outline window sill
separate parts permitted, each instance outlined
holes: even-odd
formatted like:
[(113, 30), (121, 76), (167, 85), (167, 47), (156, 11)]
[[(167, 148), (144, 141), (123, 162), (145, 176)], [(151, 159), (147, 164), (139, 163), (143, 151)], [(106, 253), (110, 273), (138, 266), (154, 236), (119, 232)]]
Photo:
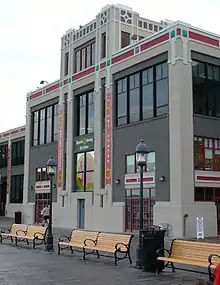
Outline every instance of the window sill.
[(195, 114), (194, 112), (193, 116), (195, 117), (207, 119), (220, 121), (218, 120), (220, 120), (220, 117), (216, 117), (205, 115), (199, 114)]

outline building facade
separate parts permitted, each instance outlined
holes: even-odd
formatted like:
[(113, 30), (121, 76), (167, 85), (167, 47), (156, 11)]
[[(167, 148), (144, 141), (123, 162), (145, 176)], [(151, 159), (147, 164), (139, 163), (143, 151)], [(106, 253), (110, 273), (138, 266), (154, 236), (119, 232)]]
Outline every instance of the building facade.
[(17, 128), (0, 134), (0, 216), (14, 216), (14, 212), (23, 209), (23, 199), (24, 165), (25, 143), (25, 126)]
[(144, 222), (147, 226), (151, 219), (154, 224), (168, 224), (173, 237), (196, 236), (196, 218), (201, 215), (204, 219), (205, 236), (215, 236), (220, 230), (219, 213), (220, 171), (219, 173), (220, 133), (219, 108), (220, 59), (219, 36), (203, 31), (181, 22), (168, 24), (164, 22), (158, 23), (142, 18), (130, 8), (117, 5), (110, 5), (103, 8), (93, 21), (77, 30), (71, 29), (61, 39), (61, 58), (60, 79), (32, 92), (27, 95), (27, 114), (25, 147), (24, 206), (24, 222), (41, 222), (40, 210), (49, 199), (49, 184), (45, 169), (46, 160), (52, 155), (58, 160), (57, 176), (53, 186), (54, 225), (71, 228), (83, 228), (117, 232), (137, 230), (139, 221), (139, 176), (134, 154), (138, 141), (143, 137), (149, 149), (148, 161), (144, 177)]

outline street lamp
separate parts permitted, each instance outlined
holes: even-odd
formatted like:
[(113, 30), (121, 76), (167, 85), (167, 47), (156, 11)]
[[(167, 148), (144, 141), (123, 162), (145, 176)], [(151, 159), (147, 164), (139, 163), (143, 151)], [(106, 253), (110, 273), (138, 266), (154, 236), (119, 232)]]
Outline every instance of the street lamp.
[(49, 222), (47, 232), (46, 245), (45, 249), (48, 251), (52, 251), (54, 250), (53, 246), (53, 242), (52, 225), (52, 200), (53, 182), (52, 184), (53, 176), (54, 176), (56, 172), (57, 164), (56, 160), (52, 157), (50, 157), (50, 158), (47, 162), (46, 166), (47, 174), (49, 175), (50, 179), (50, 195), (49, 212)]
[(49, 84), (48, 81), (44, 80), (42, 80), (41, 79), (40, 84), (45, 84), (45, 83)]
[(143, 245), (142, 240), (143, 220), (143, 170), (146, 165), (147, 161), (147, 154), (150, 152), (148, 152), (146, 144), (145, 144), (143, 139), (142, 138), (136, 148), (136, 162), (137, 164), (140, 168), (140, 208), (139, 227), (139, 242), (137, 248), (136, 266), (137, 268), (141, 268), (142, 266), (142, 260), (141, 256), (142, 256)]

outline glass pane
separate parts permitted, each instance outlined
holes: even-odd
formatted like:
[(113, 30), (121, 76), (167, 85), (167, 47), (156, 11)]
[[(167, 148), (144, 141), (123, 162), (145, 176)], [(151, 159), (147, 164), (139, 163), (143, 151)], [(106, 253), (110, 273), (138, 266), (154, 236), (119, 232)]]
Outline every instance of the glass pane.
[(40, 144), (44, 144), (45, 140), (45, 109), (41, 109), (43, 110), (40, 110)]
[(94, 188), (94, 172), (92, 171), (90, 172), (86, 172), (86, 190), (89, 191), (93, 190)]
[(155, 152), (150, 152), (147, 157), (147, 171), (155, 171)]
[(139, 88), (137, 88), (130, 90), (130, 121), (130, 122), (134, 122), (140, 120), (140, 98), (139, 94), (140, 92)]
[(195, 201), (204, 201), (204, 188), (195, 187)]
[(156, 80), (160, 80), (162, 77), (162, 65), (160, 64), (159, 63), (156, 67)]
[(220, 171), (220, 150), (215, 150), (215, 170)]
[(135, 171), (135, 155), (128, 155), (126, 158), (126, 170), (127, 174), (130, 173), (134, 173)]
[(194, 141), (194, 165), (195, 169), (202, 169), (204, 168), (203, 161), (203, 153), (202, 142), (198, 141)]
[(84, 191), (85, 184), (84, 177), (84, 172), (80, 172), (82, 173), (76, 173), (76, 190), (80, 190)]
[(161, 80), (157, 82), (156, 83), (156, 92), (157, 110), (157, 115), (159, 115), (166, 114), (168, 111), (168, 78)]
[(79, 113), (79, 135), (81, 135), (85, 134), (86, 120), (86, 106), (82, 106), (81, 108), (80, 106)]
[(79, 190), (84, 190), (85, 183), (84, 179), (85, 169), (85, 154), (83, 153), (79, 153), (78, 155), (77, 153), (76, 170), (76, 189)]
[(168, 76), (168, 64), (167, 63), (163, 63), (162, 66), (162, 78), (167, 78)]
[(208, 201), (212, 201), (213, 199), (213, 191), (214, 193), (213, 188), (205, 188), (205, 200)]
[(154, 106), (153, 89), (153, 84), (151, 83), (152, 84), (144, 85), (142, 88), (142, 92), (143, 96), (142, 101), (142, 113), (143, 119), (150, 118), (152, 118), (154, 115)]
[(87, 132), (89, 133), (94, 132), (94, 92), (92, 92), (88, 94), (88, 105), (89, 103), (88, 108), (88, 125)]
[(139, 189), (137, 190), (132, 190), (132, 197), (134, 198), (135, 197), (139, 197), (140, 195), (140, 190)]
[(198, 65), (199, 77), (205, 78), (205, 64), (201, 62), (198, 62)]
[(54, 140), (55, 142), (58, 138), (59, 121), (59, 108), (58, 104), (55, 104), (54, 107)]
[(94, 151), (90, 151), (92, 152), (87, 152), (86, 155), (86, 171), (89, 171), (94, 170)]
[(118, 94), (118, 100), (117, 104), (118, 103), (117, 109), (118, 125), (119, 125), (127, 123), (127, 92), (122, 93)]
[(209, 147), (212, 148), (213, 147), (213, 143), (212, 139), (209, 139)]
[(85, 156), (85, 153), (78, 153), (77, 155), (77, 159), (76, 172), (84, 172), (85, 170), (85, 158), (84, 160)]
[(213, 153), (212, 149), (205, 149), (205, 170), (213, 170)]

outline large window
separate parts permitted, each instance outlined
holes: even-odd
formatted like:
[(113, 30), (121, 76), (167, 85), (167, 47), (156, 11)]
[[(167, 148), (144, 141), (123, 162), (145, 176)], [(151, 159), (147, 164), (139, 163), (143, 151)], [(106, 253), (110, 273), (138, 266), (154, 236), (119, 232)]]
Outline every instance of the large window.
[(77, 107), (78, 113), (78, 135), (82, 135), (94, 132), (94, 92), (92, 91), (93, 92), (88, 92), (84, 94), (78, 96), (78, 109)]
[(0, 168), (7, 167), (8, 150), (8, 145), (1, 145), (0, 148)]
[(65, 52), (64, 61), (64, 76), (68, 75), (69, 67), (69, 52), (67, 52), (66, 54)]
[(23, 187), (24, 175), (13, 175), (11, 176), (10, 193), (10, 203), (23, 203)]
[(79, 72), (95, 64), (95, 42), (91, 42), (79, 47), (75, 50), (75, 73)]
[(192, 67), (193, 79), (193, 93), (194, 113), (215, 117), (220, 117), (220, 66), (213, 65), (203, 62), (197, 61), (193, 61)]
[(47, 175), (46, 167), (42, 167), (44, 168), (37, 168), (36, 171), (36, 182), (39, 181), (45, 181), (49, 180), (48, 173)]
[[(139, 172), (139, 168), (137, 164), (136, 163), (135, 155), (133, 154), (128, 154), (130, 155), (126, 155), (125, 160), (125, 173), (127, 174)], [(155, 152), (150, 152), (147, 156), (147, 164), (145, 169), (144, 170), (145, 172), (154, 171), (155, 171)]]
[(12, 165), (20, 165), (24, 164), (24, 153), (25, 141), (23, 140), (15, 142), (12, 143), (12, 156), (11, 161)]
[(220, 171), (220, 140), (218, 139), (206, 138), (198, 137), (194, 137), (194, 166), (196, 170), (216, 171)]
[(54, 104), (52, 105), (47, 107), (36, 111), (32, 113), (32, 118), (33, 122), (32, 127), (32, 145), (35, 146), (42, 144), (53, 142), (58, 140), (58, 135), (59, 113), (59, 108), (58, 104)]
[(94, 188), (94, 151), (89, 151), (91, 152), (79, 153), (78, 153), (74, 156), (76, 156), (76, 173), (75, 177), (76, 185), (76, 191), (92, 191)]
[(119, 125), (127, 124), (141, 120), (158, 116), (163, 115), (168, 113), (168, 70), (167, 63), (162, 63), (139, 72), (117, 81), (117, 100), (116, 123), (119, 127)]
[(219, 202), (220, 196), (220, 188), (206, 187), (195, 187), (195, 201), (201, 201), (214, 202), (218, 200)]
[(131, 34), (123, 31), (121, 33), (121, 48), (123, 48), (129, 45), (130, 45), (130, 38), (131, 36), (129, 35)]

